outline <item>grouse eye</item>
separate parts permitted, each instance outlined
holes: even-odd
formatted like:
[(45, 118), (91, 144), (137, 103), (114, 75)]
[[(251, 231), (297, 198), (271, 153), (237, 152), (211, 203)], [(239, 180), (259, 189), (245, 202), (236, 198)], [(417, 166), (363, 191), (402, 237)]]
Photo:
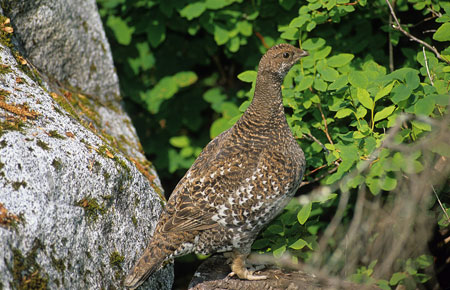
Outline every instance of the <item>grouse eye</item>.
[(289, 58), (290, 54), (288, 52), (284, 52), (283, 55), (284, 58)]

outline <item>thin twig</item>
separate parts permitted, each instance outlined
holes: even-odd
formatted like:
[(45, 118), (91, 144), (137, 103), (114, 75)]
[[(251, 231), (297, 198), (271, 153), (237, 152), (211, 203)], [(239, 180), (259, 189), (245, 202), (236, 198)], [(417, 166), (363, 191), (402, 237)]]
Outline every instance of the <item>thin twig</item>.
[(308, 133), (303, 136), (306, 136), (311, 139), (315, 142), (317, 143), (323, 148), (327, 155), (330, 153), (328, 149), (315, 137), (312, 134)]
[(392, 25), (392, 28), (401, 32), (406, 36), (412, 40), (417, 42), (421, 44), (429, 49), (434, 52), (437, 58), (449, 64), (450, 64), (450, 61), (447, 60), (443, 58), (435, 47), (416, 37), (411, 34), (405, 30), (404, 30), (399, 21), (389, 0), (386, 0), (387, 5), (388, 4), (391, 14), (394, 19), (396, 23), (396, 25)]
[(432, 86), (434, 86), (433, 80), (430, 73), (428, 65), (428, 62), (425, 51), (425, 47), (423, 45), (422, 49), (423, 48), (424, 63), (425, 63), (426, 70)]
[(318, 105), (317, 103), (317, 106), (321, 114), (321, 116), (324, 122), (324, 128), (323, 130), (326, 135), (329, 142), (334, 145), (334, 144), (329, 134), (328, 129), (327, 122), (322, 110), (320, 102)]
[[(393, 50), (393, 46), (391, 40), (392, 33), (390, 29), (388, 34), (389, 38), (389, 66), (390, 72), (393, 72), (394, 70), (394, 63)], [(392, 25), (392, 15), (389, 15), (389, 25)]]
[(437, 194), (433, 185), (431, 185), (433, 191), (439, 204), (447, 219), (450, 224), (450, 218), (447, 213)]
[(255, 33), (255, 34), (260, 40), (265, 48), (267, 49), (271, 48), (266, 44), (264, 37), (260, 34), (262, 33), (256, 32)]

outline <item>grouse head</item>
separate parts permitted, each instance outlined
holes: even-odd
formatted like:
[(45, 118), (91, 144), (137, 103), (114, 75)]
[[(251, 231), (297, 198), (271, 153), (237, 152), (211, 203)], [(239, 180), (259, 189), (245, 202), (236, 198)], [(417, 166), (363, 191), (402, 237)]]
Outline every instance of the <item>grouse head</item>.
[(261, 76), (269, 74), (278, 80), (282, 81), (285, 76), (294, 64), (301, 58), (309, 55), (308, 52), (293, 46), (285, 43), (274, 46), (268, 50), (261, 60), (259, 64), (258, 71), (258, 75), (262, 75)]

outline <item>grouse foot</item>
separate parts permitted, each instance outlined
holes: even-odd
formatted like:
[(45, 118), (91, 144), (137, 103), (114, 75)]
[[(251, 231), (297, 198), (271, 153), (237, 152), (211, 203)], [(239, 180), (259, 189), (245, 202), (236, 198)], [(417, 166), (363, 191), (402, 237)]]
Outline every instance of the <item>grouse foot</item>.
[(241, 279), (246, 280), (262, 280), (267, 279), (267, 276), (261, 275), (253, 275), (254, 271), (252, 271), (248, 270), (245, 266), (245, 261), (248, 255), (247, 254), (243, 254), (236, 251), (234, 251), (232, 255), (233, 259), (232, 261), (231, 268), (232, 272), (228, 275), (231, 277), (235, 274)]

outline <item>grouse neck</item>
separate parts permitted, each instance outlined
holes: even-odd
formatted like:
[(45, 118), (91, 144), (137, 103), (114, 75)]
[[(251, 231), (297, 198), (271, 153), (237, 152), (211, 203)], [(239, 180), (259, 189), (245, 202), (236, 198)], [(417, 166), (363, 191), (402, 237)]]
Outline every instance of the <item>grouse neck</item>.
[(252, 101), (247, 111), (258, 116), (258, 118), (262, 118), (266, 119), (273, 121), (278, 118), (285, 119), (283, 103), (282, 102), (282, 96), (281, 89), (282, 79), (276, 76), (269, 73), (258, 73), (257, 80), (256, 80), (254, 96)]

